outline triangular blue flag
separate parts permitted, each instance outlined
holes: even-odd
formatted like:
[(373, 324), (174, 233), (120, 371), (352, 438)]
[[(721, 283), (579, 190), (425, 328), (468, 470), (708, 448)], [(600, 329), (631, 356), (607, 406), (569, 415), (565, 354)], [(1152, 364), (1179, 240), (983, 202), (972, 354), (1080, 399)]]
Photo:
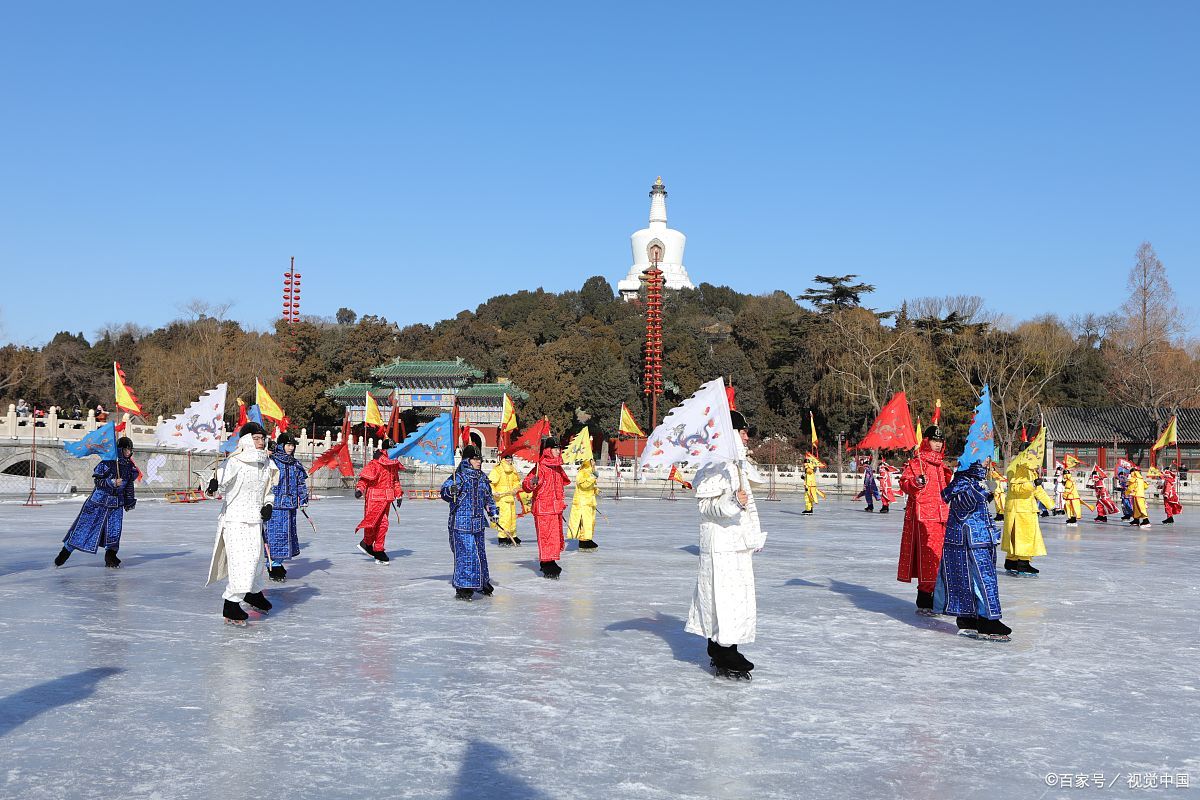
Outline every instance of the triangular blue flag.
[(221, 453), (232, 453), (237, 448), (240, 438), (235, 433), (226, 440), (220, 444), (219, 451)]
[(247, 417), (248, 421), (257, 423), (265, 428), (266, 428), (265, 422), (258, 404), (252, 404), (247, 411)]
[(103, 460), (116, 460), (118, 456), (116, 442), (115, 423), (111, 421), (101, 426), (78, 441), (63, 443), (64, 450), (73, 457), (80, 458), (96, 455)]
[(441, 465), (453, 465), (455, 457), (451, 413), (443, 413), (430, 422), (420, 427), (399, 444), (387, 452), (392, 459), (403, 457), (426, 463)]
[(964, 470), (972, 464), (986, 461), (995, 457), (994, 429), (989, 387), (985, 385), (974, 411), (963, 453), (958, 462), (958, 470)]
[[(253, 404), (246, 409), (247, 422), (256, 422), (266, 428), (260, 408), (257, 404)], [(240, 438), (235, 431), (226, 441), (222, 442), (219, 448), (219, 452), (224, 453), (231, 453), (237, 448)]]

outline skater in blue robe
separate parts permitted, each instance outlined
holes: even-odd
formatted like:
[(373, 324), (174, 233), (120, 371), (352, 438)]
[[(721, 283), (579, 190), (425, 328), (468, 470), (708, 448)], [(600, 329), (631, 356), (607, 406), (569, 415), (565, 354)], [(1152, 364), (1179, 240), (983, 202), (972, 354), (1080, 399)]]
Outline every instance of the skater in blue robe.
[(994, 523), (989, 506), (992, 496), (986, 487), (987, 469), (981, 462), (975, 462), (964, 470), (957, 472), (942, 493), (943, 500), (950, 504), (942, 555), (934, 592), (934, 609), (937, 613), (957, 616), (960, 633), (974, 637), (1006, 641), (1011, 630), (1000, 621), (1001, 612), (995, 563), (1000, 534)]
[(454, 556), (454, 567), (452, 582), (458, 599), (471, 600), (476, 590), (488, 596), (493, 593), (485, 550), (484, 532), (490, 521), (494, 522), (500, 515), (492, 495), (490, 482), (481, 470), (482, 462), (478, 449), (469, 445), (463, 448), (461, 461), (454, 475), (443, 483), (440, 497), (450, 504), (448, 524), (450, 546)]
[(307, 471), (294, 456), (297, 440), (289, 434), (285, 433), (280, 435), (271, 458), (279, 469), (280, 479), (274, 490), (273, 513), (263, 528), (270, 555), (268, 574), (271, 580), (282, 583), (286, 578), (286, 569), (282, 562), (298, 555), (300, 550), (297, 526), (297, 511), (308, 504)]
[(100, 546), (105, 548), (105, 567), (119, 569), (121, 562), (117, 556), (123, 527), (123, 514), (136, 506), (135, 482), (140, 473), (132, 460), (133, 444), (129, 437), (121, 437), (117, 442), (118, 457), (116, 461), (109, 460), (101, 461), (93, 471), (94, 490), (83, 506), (64, 538), (64, 545), (54, 561), (55, 567), (62, 567), (74, 550), (82, 550), (94, 554)]
[(1122, 465), (1119, 466), (1115, 476), (1115, 492), (1120, 499), (1122, 514), (1121, 520), (1127, 520), (1132, 518), (1133, 512), (1132, 499), (1126, 496), (1125, 493), (1128, 483), (1130, 471), (1128, 466)]
[(866, 504), (864, 511), (870, 512), (874, 512), (874, 502), (881, 497), (880, 491), (874, 470), (869, 462), (864, 462), (863, 485), (863, 489), (856, 497), (856, 499), (861, 498), (865, 500)]

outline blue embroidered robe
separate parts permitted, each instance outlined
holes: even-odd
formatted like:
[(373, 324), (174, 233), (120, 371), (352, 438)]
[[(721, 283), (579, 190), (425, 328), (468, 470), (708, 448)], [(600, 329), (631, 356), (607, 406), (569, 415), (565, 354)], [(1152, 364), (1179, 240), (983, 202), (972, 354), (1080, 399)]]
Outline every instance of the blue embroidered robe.
[(880, 493), (874, 470), (869, 464), (864, 468), (863, 483), (863, 489), (861, 495), (866, 501), (867, 508), (873, 508), (874, 501), (880, 499)]
[(445, 481), (441, 488), (441, 496), (450, 506), (448, 525), (450, 546), (454, 555), (454, 568), (452, 583), (455, 588), (484, 589), (490, 584), (490, 579), (484, 543), (484, 532), (489, 518), (497, 518), (498, 512), (487, 477), (480, 470), (472, 468), (468, 461), (463, 461), (453, 476)]
[[(121, 537), (124, 511), (133, 509), (136, 504), (134, 483), (139, 473), (132, 460), (121, 458), (116, 461), (101, 461), (93, 471), (94, 490), (84, 504), (79, 514), (64, 538), (64, 545), (69, 549), (95, 553), (100, 545), (116, 552)], [(125, 482), (119, 490), (113, 483), (118, 474)]]
[(1001, 614), (995, 563), (999, 532), (993, 521), (986, 490), (982, 483), (986, 478), (986, 471), (981, 464), (974, 464), (966, 470), (957, 473), (941, 494), (949, 506), (943, 550), (934, 592), (934, 610), (941, 614), (999, 619)]
[(271, 457), (279, 469), (280, 479), (274, 490), (272, 518), (264, 525), (264, 535), (273, 561), (281, 561), (296, 557), (300, 551), (297, 524), (297, 510), (308, 503), (307, 471), (293, 455), (287, 455), (282, 446), (277, 446)]

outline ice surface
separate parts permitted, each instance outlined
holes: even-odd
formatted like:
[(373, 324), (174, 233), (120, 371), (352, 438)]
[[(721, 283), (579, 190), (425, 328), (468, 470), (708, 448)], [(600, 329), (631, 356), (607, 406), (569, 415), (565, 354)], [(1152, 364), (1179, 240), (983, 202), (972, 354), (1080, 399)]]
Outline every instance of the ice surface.
[[(221, 623), (220, 587), (204, 587), (218, 503), (178, 506), (143, 500), (127, 519), (120, 571), (105, 570), (101, 557), (78, 552), (58, 571), (50, 563), (79, 504), (0, 505), (0, 797), (34, 798), (874, 798), (1077, 797), (1081, 791), (1046, 787), (1046, 773), (1186, 773), (1200, 786), (1199, 537), (1196, 511), (1186, 512), (1174, 528), (1044, 524), (1048, 549), (1040, 579), (1001, 578), (1001, 599), (1015, 639), (1006, 645), (957, 638), (952, 619), (924, 619), (913, 614), (914, 587), (894, 580), (901, 514), (867, 515), (850, 503), (827, 502), (804, 518), (795, 499), (760, 504), (770, 539), (756, 559), (760, 641), (742, 649), (757, 665), (752, 684), (718, 680), (708, 672), (703, 640), (683, 631), (695, 574), (697, 516), (694, 503), (636, 500), (603, 503), (595, 553), (567, 551), (558, 583), (539, 577), (531, 521), (520, 520), (521, 549), (488, 548), (497, 594), (471, 603), (454, 601), (443, 502), (407, 501), (389, 537), (392, 566), (376, 567), (353, 550), (360, 503), (336, 496), (312, 504), (318, 535), (304, 524), (304, 549), (285, 585), (267, 584), (276, 611), (240, 630)], [(1122, 780), (1102, 796), (1145, 796)]]

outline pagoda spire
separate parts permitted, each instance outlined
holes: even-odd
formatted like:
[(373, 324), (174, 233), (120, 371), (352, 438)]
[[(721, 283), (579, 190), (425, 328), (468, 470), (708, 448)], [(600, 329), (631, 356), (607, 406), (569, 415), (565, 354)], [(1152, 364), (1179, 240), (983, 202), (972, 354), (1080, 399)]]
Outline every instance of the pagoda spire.
[(654, 227), (656, 223), (665, 227), (667, 220), (666, 202), (667, 192), (660, 175), (651, 188), (649, 195), (651, 199), (651, 204), (649, 218), (650, 226)]

